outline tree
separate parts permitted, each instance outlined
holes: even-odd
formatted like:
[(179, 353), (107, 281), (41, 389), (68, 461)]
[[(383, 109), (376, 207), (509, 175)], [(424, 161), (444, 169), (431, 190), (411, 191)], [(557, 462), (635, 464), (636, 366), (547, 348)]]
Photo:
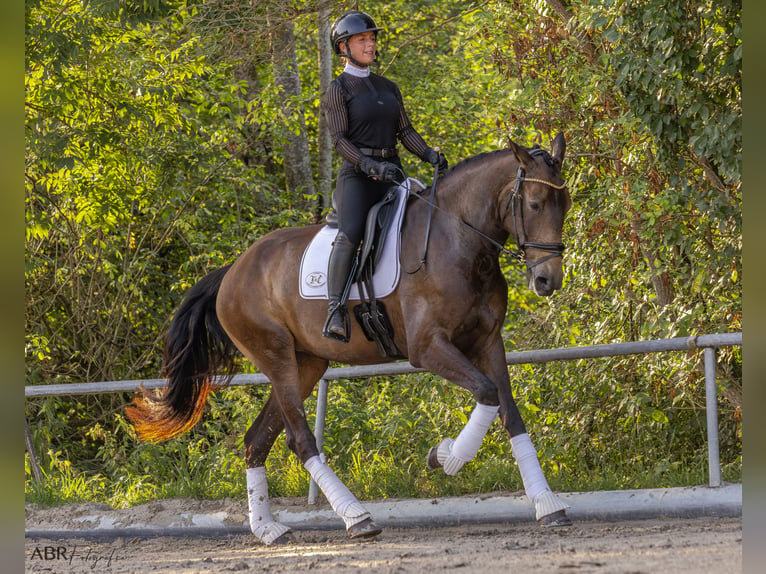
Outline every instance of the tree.
[[(319, 99), (339, 61), (328, 54), (326, 22), (355, 3), (332, 0), (304, 1), (184, 0), (116, 3), (39, 0), (27, 3), (26, 38), (26, 342), (28, 383), (158, 377), (162, 331), (187, 288), (210, 269), (231, 261), (255, 239), (279, 226), (307, 224), (318, 216), (311, 186), (327, 199), (338, 154), (332, 153), (319, 111)], [(547, 301), (530, 296), (515, 262), (503, 261), (510, 287), (506, 347), (527, 349), (708, 333), (741, 329), (741, 49), (740, 2), (703, 0), (562, 0), (453, 3), (442, 0), (391, 0), (366, 7), (386, 32), (380, 35), (378, 71), (399, 83), (412, 122), (430, 145), (440, 145), (453, 165), (469, 156), (503, 147), (509, 137), (521, 143), (546, 145), (562, 129), (569, 140), (565, 171), (574, 202), (566, 224), (565, 288)], [(596, 472), (610, 449), (640, 466), (671, 442), (673, 463), (684, 464), (701, 449), (698, 354), (666, 358), (514, 370), (514, 387), (542, 450), (562, 452), (560, 472)], [(116, 458), (112, 435), (124, 397), (88, 398), (78, 402), (52, 399), (33, 409), (44, 421), (53, 450), (119, 476), (129, 457), (150, 457), (130, 444)], [(721, 355), (719, 377), (736, 408), (742, 355), (729, 349)], [(724, 457), (736, 462), (739, 445), (735, 417), (722, 421)], [(403, 151), (406, 173), (426, 181), (433, 175), (432, 167)], [(347, 440), (349, 456), (366, 445)], [(355, 406), (364, 398), (361, 389), (348, 403)]]
[(183, 11), (154, 24), (122, 25), (115, 15), (78, 2), (64, 3), (42, 2), (28, 13), (26, 94), (27, 266), (27, 347), (31, 380), (92, 380), (130, 377), (158, 367), (156, 348), (161, 336), (160, 329), (173, 305), (178, 273), (217, 256), (209, 238), (218, 223), (207, 220), (205, 210), (213, 206), (236, 204), (232, 193), (247, 175), (228, 148), (242, 120), (234, 114), (241, 89), (226, 70), (207, 66), (196, 39), (186, 36)]
[(274, 76), (278, 96), (282, 101), (284, 117), (289, 121), (284, 149), (284, 157), (285, 179), (287, 192), (297, 198), (303, 194), (311, 196), (315, 194), (305, 123), (300, 80), (297, 68), (293, 27), (292, 22), (286, 21), (274, 25), (271, 35)]
[[(333, 149), (331, 137), (326, 117), (320, 113), (318, 119), (317, 140), (317, 188), (322, 200), (321, 208), (326, 209), (330, 207), (333, 184), (332, 179), (332, 159)], [(317, 42), (318, 52), (319, 92), (322, 96), (326, 91), (332, 79), (332, 61), (333, 55), (330, 40), (330, 14), (328, 9), (322, 9), (318, 15), (318, 38)]]

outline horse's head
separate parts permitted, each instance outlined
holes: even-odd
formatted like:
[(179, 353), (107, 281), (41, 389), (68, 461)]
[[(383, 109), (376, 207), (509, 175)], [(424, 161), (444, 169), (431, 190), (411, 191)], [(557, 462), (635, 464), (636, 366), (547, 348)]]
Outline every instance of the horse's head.
[(562, 286), (563, 274), (562, 256), (564, 249), (562, 238), (564, 218), (571, 205), (571, 200), (561, 173), (566, 145), (564, 135), (559, 132), (552, 144), (551, 154), (540, 148), (526, 149), (510, 141), (510, 146), (518, 163), (515, 180), (510, 183), (508, 193), (501, 196), (500, 212), (504, 228), (515, 237), (516, 245), (527, 266), (527, 278), (529, 286), (537, 295), (548, 296)]

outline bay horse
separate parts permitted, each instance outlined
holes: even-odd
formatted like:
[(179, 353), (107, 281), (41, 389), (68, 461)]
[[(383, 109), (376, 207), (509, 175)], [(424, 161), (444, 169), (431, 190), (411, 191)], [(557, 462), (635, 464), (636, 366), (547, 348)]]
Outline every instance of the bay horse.
[[(550, 153), (537, 146), (528, 149), (509, 140), (509, 148), (485, 153), (461, 162), (439, 179), (432, 202), (424, 196), (410, 197), (401, 232), (401, 265), (413, 273), (402, 273), (397, 288), (383, 300), (394, 332), (394, 343), (412, 365), (423, 368), (468, 390), (477, 403), (464, 429), (454, 438), (445, 438), (427, 454), (427, 466), (453, 475), (475, 456), (488, 429), (498, 416), (511, 440), (512, 454), (519, 466), (527, 496), (534, 505), (538, 521), (547, 526), (570, 525), (565, 503), (550, 490), (512, 394), (501, 331), (507, 308), (508, 287), (498, 261), (508, 236), (514, 236), (518, 253), (525, 262), (528, 285), (538, 296), (549, 296), (563, 285), (563, 223), (571, 202), (561, 171), (567, 142), (560, 132), (553, 140)], [(169, 382), (160, 392), (140, 394), (125, 411), (141, 439), (163, 441), (185, 433), (199, 421), (209, 394), (232, 375), (240, 352), (271, 381), (271, 393), (260, 414), (246, 432), (244, 442), (251, 532), (267, 545), (291, 541), (290, 528), (272, 519), (264, 463), (281, 430), (285, 429), (287, 444), (313, 477), (352, 538), (374, 536), (381, 532), (366, 510), (320, 456), (303, 405), (331, 361), (349, 364), (370, 364), (382, 361), (377, 345), (366, 338), (358, 324), (353, 324), (348, 344), (321, 336), (327, 302), (300, 298), (298, 268), (303, 252), (321, 226), (276, 229), (255, 242), (233, 264), (213, 271), (191, 288), (174, 316), (165, 339), (165, 370)], [(429, 226), (429, 258), (418, 265), (425, 227)]]

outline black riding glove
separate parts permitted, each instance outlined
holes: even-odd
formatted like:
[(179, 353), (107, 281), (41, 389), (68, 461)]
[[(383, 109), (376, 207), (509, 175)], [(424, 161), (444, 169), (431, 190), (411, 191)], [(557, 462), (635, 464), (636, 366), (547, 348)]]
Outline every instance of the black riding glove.
[(402, 179), (402, 170), (396, 165), (389, 162), (380, 162), (364, 156), (360, 162), (359, 166), (361, 171), (370, 178), (383, 182), (392, 182), (401, 183)]
[(426, 153), (423, 159), (432, 165), (437, 166), (438, 164), (438, 169), (439, 173), (445, 173), (448, 169), (448, 162), (446, 158), (443, 153), (439, 153), (433, 149), (429, 149)]

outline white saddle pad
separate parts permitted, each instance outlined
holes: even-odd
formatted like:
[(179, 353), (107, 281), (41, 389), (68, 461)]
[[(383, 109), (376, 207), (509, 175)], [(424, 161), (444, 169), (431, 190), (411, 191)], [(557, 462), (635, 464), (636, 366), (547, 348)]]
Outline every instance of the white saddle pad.
[[(394, 220), (388, 230), (381, 256), (373, 277), (373, 286), (376, 298), (381, 298), (390, 294), (397, 286), (400, 275), (400, 232), (407, 199), (411, 190), (424, 189), (423, 185), (416, 179), (408, 178), (397, 191)], [(303, 299), (327, 299), (327, 275), (329, 255), (338, 230), (324, 225), (305, 250), (300, 264), (300, 294)], [(350, 289), (350, 300), (360, 300), (359, 292), (355, 282)]]

